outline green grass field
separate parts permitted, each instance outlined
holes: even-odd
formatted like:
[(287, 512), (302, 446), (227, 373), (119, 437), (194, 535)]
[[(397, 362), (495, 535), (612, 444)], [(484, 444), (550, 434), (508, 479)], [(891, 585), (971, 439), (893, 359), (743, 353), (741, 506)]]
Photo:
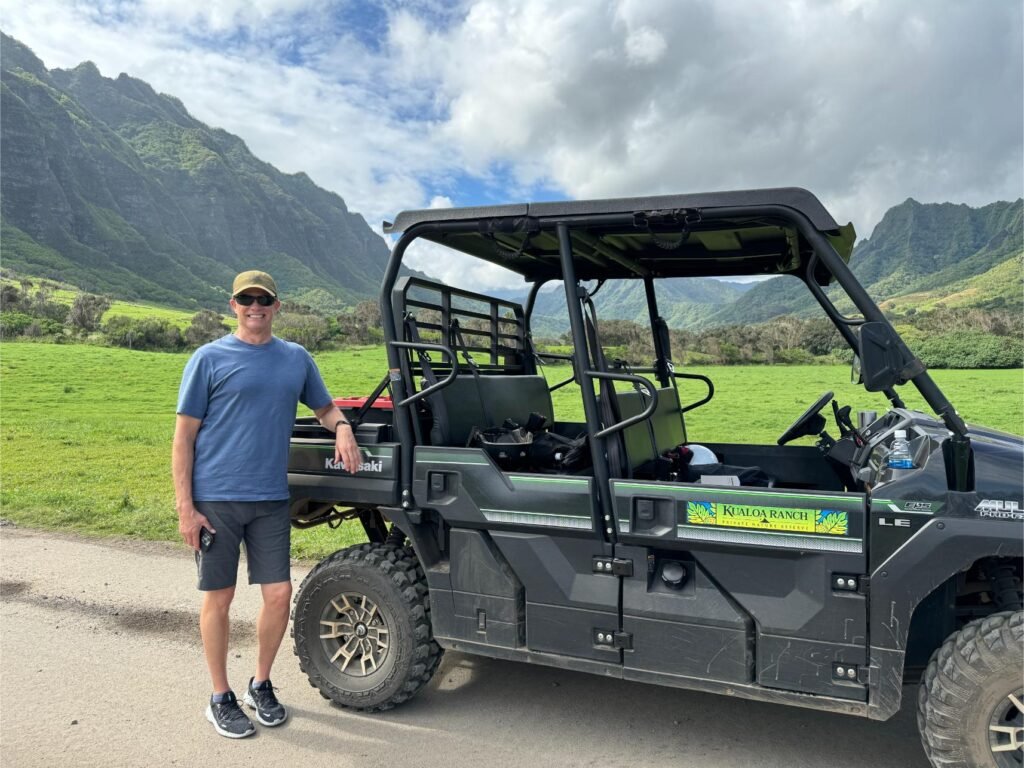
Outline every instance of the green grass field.
[[(170, 448), (179, 378), (188, 355), (142, 352), (82, 345), (2, 343), (0, 355), (0, 515), (21, 525), (159, 540), (178, 540), (170, 471)], [(716, 399), (687, 416), (690, 440), (771, 443), (820, 393), (831, 389), (842, 404), (884, 410), (884, 400), (850, 384), (848, 368), (828, 366), (765, 367), (713, 367), (700, 371), (715, 380)], [(966, 420), (1018, 434), (1024, 433), (1024, 376), (1020, 370), (1000, 371), (934, 371), (934, 377)], [(327, 385), (335, 396), (368, 394), (386, 372), (384, 349), (377, 346), (316, 355)], [(324, 526), (292, 534), (295, 557), (318, 558), (363, 536), (356, 524), (332, 531)], [(553, 394), (558, 419), (583, 420), (578, 393), (569, 385)], [(909, 407), (925, 408), (915, 389), (902, 388)], [(703, 385), (688, 383), (683, 400), (702, 397)], [(546, 368), (550, 381), (565, 379), (568, 368)]]
[[(119, 316), (124, 316), (134, 319), (152, 319), (169, 321), (183, 331), (188, 328), (196, 311), (174, 309), (162, 305), (114, 300), (102, 318), (103, 322)], [(56, 302), (71, 307), (79, 290), (73, 286), (57, 284), (61, 286), (51, 291), (51, 299)], [(53, 281), (43, 281), (39, 278), (27, 278), (31, 285), (30, 292), (38, 288), (41, 282), (51, 283)], [(2, 282), (20, 287), (20, 281), (3, 277)]]

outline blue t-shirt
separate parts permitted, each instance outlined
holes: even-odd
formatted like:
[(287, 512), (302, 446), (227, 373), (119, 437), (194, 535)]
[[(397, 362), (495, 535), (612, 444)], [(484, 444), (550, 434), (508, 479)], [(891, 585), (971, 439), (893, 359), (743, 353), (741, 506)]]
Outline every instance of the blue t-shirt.
[(269, 343), (260, 345), (246, 343), (234, 335), (228, 335), (199, 348), (187, 363), (180, 386), (177, 413), (202, 420), (196, 440), (192, 484), (193, 499), (197, 501), (249, 501), (288, 499), (287, 463), (290, 438), (299, 401), (315, 411), (332, 402), (315, 362), (302, 346), (273, 337)]

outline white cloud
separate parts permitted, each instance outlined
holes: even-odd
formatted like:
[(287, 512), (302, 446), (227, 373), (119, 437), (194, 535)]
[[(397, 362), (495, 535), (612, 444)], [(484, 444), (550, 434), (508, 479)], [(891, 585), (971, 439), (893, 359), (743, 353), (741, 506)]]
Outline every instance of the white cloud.
[(663, 56), (667, 48), (667, 42), (661, 33), (648, 27), (643, 27), (630, 33), (625, 41), (627, 60), (632, 63), (648, 65), (657, 63)]
[[(580, 0), (469, 0), (458, 7), (433, 2), (272, 0), (58, 2), (0, 0), (3, 29), (32, 47), (48, 66), (69, 67), (91, 58), (108, 77), (126, 72), (180, 98), (197, 119), (240, 135), (257, 155), (287, 172), (305, 171), (319, 184), (337, 192), (374, 227), (403, 209), (527, 199), (538, 192), (581, 198), (797, 185), (816, 192), (840, 221), (852, 220), (865, 237), (887, 208), (907, 198), (980, 204), (1024, 195), (1022, 10), (1019, 2), (879, 2), (875, 0), (750, 0), (741, 4), (696, 0), (624, 0), (601, 4)], [(510, 278), (488, 265), (477, 265), (472, 278), (487, 284)], [(442, 261), (429, 251), (413, 259), (429, 269)], [(445, 275), (468, 274), (466, 264), (444, 262)]]
[(403, 263), (412, 268), (423, 271), (434, 278), (451, 285), (479, 292), (495, 288), (519, 287), (528, 288), (521, 276), (494, 264), (467, 256), (430, 241), (419, 239), (412, 242), (403, 258)]
[(201, 24), (213, 31), (223, 31), (265, 23), (279, 16), (289, 16), (298, 12), (318, 8), (321, 4), (314, 0), (176, 0), (170, 3), (165, 0), (142, 0), (133, 9), (142, 18), (155, 22), (184, 25)]

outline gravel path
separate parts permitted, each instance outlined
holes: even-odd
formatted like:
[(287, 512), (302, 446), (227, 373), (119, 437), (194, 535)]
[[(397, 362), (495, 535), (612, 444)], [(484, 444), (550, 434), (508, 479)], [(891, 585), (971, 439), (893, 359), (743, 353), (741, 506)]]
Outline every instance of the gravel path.
[[(253, 765), (256, 760), (304, 767), (407, 766), (411, 768), (475, 766), (669, 766), (795, 768), (830, 765), (852, 768), (928, 768), (916, 735), (909, 688), (902, 713), (887, 723), (606, 679), (578, 673), (447, 653), (432, 683), (412, 701), (392, 712), (372, 716), (347, 712), (323, 700), (301, 674), (287, 638), (273, 675), (280, 699), (290, 707), (292, 719), (279, 729), (260, 728), (256, 737), (236, 742), (217, 736), (202, 715), (209, 689), (198, 636), (194, 562), (182, 545), (88, 539), (3, 526), (0, 530), (0, 761), (5, 766), (72, 766)], [(229, 669), (236, 690), (244, 688), (255, 660), (254, 622), (259, 589), (240, 586), (236, 599)], [(292, 571), (296, 586), (309, 568), (297, 565)]]

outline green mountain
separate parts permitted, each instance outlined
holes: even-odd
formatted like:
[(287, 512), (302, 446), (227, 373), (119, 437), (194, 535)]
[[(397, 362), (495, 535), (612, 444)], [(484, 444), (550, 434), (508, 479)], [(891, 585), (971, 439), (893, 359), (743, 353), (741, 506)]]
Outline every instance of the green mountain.
[(1024, 293), (1024, 253), (1019, 253), (981, 274), (947, 284), (938, 289), (917, 291), (903, 294), (881, 301), (880, 306), (884, 311), (905, 314), (912, 310), (916, 312), (947, 308), (1003, 309), (1020, 311), (1021, 298)]
[[(978, 279), (968, 294), (962, 295), (960, 306), (1024, 311), (1021, 270), (1015, 267), (1024, 248), (1024, 200), (993, 203), (980, 208), (950, 204), (922, 204), (910, 199), (886, 212), (869, 239), (856, 244), (849, 267), (876, 301), (886, 306), (900, 305), (898, 297), (923, 294), (936, 298), (962, 292), (966, 282), (996, 269), (1007, 281)], [(813, 316), (821, 310), (801, 281), (784, 275), (758, 284), (740, 298), (697, 321), (696, 327), (757, 323), (785, 314)], [(841, 292), (832, 286), (828, 291), (841, 309), (851, 310), (853, 305), (839, 298)], [(914, 302), (901, 302), (909, 308)]]
[[(656, 293), (659, 311), (671, 328), (691, 327), (719, 307), (736, 301), (753, 285), (721, 281), (709, 278), (667, 279), (656, 282)], [(607, 281), (595, 295), (594, 301), (600, 319), (620, 319), (645, 324), (649, 322), (645, 290), (641, 282), (629, 280)], [(565, 308), (565, 295), (563, 290), (541, 292), (535, 305), (532, 328), (537, 336), (556, 336), (568, 330), (568, 318)], [(515, 298), (525, 304), (525, 295)]]
[(89, 291), (189, 308), (201, 305), (222, 307), (232, 275), (245, 268), (270, 270), (287, 290), (287, 298), (332, 310), (376, 295), (390, 251), (359, 215), (349, 212), (341, 197), (318, 187), (304, 174), (285, 174), (255, 157), (240, 138), (196, 121), (178, 99), (156, 93), (147, 83), (121, 74), (117, 79), (104, 78), (90, 61), (70, 70), (48, 70), (28, 48), (0, 32), (0, 108), (3, 118), (0, 128), (0, 221), (4, 266), (21, 273), (66, 281)]

